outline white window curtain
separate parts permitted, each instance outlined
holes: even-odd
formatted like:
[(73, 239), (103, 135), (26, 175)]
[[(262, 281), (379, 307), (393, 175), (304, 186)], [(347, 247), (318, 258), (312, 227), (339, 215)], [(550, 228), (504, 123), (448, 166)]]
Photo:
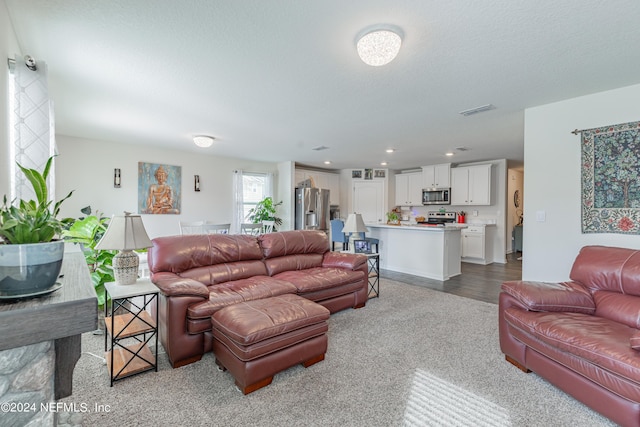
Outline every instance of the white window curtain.
[(274, 174), (272, 173), (267, 173), (266, 176), (266, 197), (274, 197)]
[[(28, 180), (16, 165), (16, 161), (25, 167), (42, 171), (49, 157), (55, 153), (55, 136), (52, 104), (49, 99), (47, 77), (47, 66), (45, 62), (38, 60), (34, 69), (28, 67), (24, 58), (16, 55), (13, 65), (13, 76), (11, 80), (12, 104), (12, 113), (10, 130), (12, 142), (10, 146), (11, 193), (12, 199), (35, 199), (35, 195)], [(49, 200), (55, 200), (55, 168), (52, 166), (48, 180)]]
[(232, 233), (236, 234), (240, 233), (240, 229), (241, 225), (244, 221), (243, 204), (244, 204), (243, 197), (243, 170), (235, 170), (233, 178), (233, 207), (234, 211), (232, 219), (231, 230)]

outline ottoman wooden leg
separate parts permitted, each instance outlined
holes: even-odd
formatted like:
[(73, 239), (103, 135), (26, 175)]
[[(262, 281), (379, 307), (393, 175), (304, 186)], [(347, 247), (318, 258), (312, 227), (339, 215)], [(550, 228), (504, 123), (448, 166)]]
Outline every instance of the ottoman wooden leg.
[(244, 395), (246, 395), (252, 392), (269, 385), (272, 383), (273, 377), (274, 376), (271, 376), (253, 384), (245, 386), (244, 388), (243, 388), (236, 379), (235, 383), (236, 385)]
[(325, 356), (324, 352), (323, 354), (319, 355), (304, 362), (302, 364), (306, 369), (314, 364), (324, 360)]

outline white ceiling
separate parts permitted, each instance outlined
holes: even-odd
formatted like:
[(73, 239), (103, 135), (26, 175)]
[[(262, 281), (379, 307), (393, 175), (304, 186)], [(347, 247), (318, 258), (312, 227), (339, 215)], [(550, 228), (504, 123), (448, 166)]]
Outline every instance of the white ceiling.
[[(394, 170), (429, 164), (507, 158), (517, 165), (523, 161), (523, 109), (640, 82), (640, 1), (636, 0), (239, 0), (5, 0), (22, 51), (48, 63), (50, 88), (55, 104), (57, 133), (96, 140), (153, 145), (209, 154), (276, 162), (290, 160), (324, 168), (323, 160), (332, 160), (331, 168), (376, 167), (385, 159)], [(397, 26), (403, 31), (403, 45), (397, 58), (385, 67), (369, 67), (359, 60), (355, 49), (356, 35), (369, 26), (382, 23)], [(193, 134), (215, 135), (217, 142), (209, 149), (198, 148), (190, 141)], [(497, 109), (465, 118), (457, 112), (490, 103)], [(469, 148), (450, 159), (443, 154), (458, 147)], [(384, 152), (389, 146), (398, 149), (393, 155)], [(313, 151), (317, 146), (328, 146), (326, 151)], [(567, 122), (567, 133), (575, 126)]]

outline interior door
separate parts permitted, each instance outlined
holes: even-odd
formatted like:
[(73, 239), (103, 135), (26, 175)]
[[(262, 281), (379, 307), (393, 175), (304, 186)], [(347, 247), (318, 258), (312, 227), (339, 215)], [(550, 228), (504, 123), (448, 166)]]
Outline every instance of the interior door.
[(381, 181), (358, 181), (354, 183), (353, 206), (353, 212), (361, 214), (365, 223), (378, 222), (385, 222), (384, 191), (384, 183)]

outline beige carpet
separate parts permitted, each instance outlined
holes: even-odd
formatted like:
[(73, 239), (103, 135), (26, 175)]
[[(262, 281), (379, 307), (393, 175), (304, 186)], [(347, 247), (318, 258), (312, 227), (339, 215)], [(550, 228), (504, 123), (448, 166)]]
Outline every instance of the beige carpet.
[[(73, 395), (63, 400), (68, 403), (85, 404), (91, 411), (73, 416), (63, 415), (60, 421), (89, 426), (167, 426), (172, 425), (211, 426), (500, 426), (608, 426), (613, 424), (533, 374), (526, 375), (505, 361), (499, 349), (496, 305), (383, 279), (381, 285), (381, 298), (370, 300), (364, 309), (346, 310), (332, 315), (329, 326), (329, 348), (325, 360), (307, 369), (297, 366), (277, 375), (269, 386), (244, 397), (236, 388), (230, 375), (216, 370), (213, 356), (209, 353), (199, 362), (177, 369), (171, 369), (165, 356), (161, 354), (159, 372), (148, 372), (120, 381), (110, 388), (106, 368), (102, 360), (88, 353), (101, 355), (104, 344), (103, 337), (83, 335), (83, 355), (75, 370)], [(95, 412), (96, 405), (104, 410)]]

